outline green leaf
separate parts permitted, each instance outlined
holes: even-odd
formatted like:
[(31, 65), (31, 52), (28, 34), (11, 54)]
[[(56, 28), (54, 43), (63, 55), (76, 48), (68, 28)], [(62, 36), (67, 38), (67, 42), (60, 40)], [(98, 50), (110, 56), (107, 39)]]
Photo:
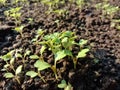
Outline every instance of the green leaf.
[(69, 50), (64, 50), (65, 54), (69, 56), (73, 56), (71, 51)]
[(18, 58), (22, 58), (22, 55), (20, 53), (16, 53), (15, 56), (16, 57)]
[(22, 31), (24, 27), (25, 26), (20, 26), (18, 27), (17, 28), (16, 26), (15, 31), (19, 32), (23, 32)]
[(10, 64), (13, 65), (15, 60), (14, 56), (10, 61)]
[(24, 55), (25, 58), (28, 54), (29, 56), (31, 52), (30, 50), (27, 50)]
[(66, 32), (62, 32), (62, 34), (60, 38), (67, 37), (72, 37), (74, 33), (75, 32), (68, 31), (64, 31)]
[(34, 67), (38, 68), (39, 71), (40, 69), (40, 71), (48, 68), (52, 66), (46, 62), (42, 60), (37, 60), (34, 65)]
[(63, 79), (59, 85), (58, 83), (58, 88), (65, 88), (67, 85), (66, 81), (64, 80)]
[(42, 46), (40, 50), (40, 54), (42, 55), (46, 48), (46, 46)]
[(79, 45), (82, 46), (86, 44), (87, 44), (88, 40), (81, 39), (79, 42)]
[(15, 76), (11, 73), (5, 73), (4, 76), (6, 78), (13, 78)]
[(37, 55), (32, 55), (31, 54), (30, 59), (39, 59), (39, 56)]
[(12, 53), (13, 55), (14, 50), (11, 51), (4, 55), (0, 57), (1, 58), (5, 60), (3, 61), (7, 61), (11, 59), (12, 57)]
[(62, 43), (67, 43), (68, 41), (68, 37), (65, 37), (62, 39)]
[(77, 58), (81, 58), (85, 57), (87, 52), (89, 52), (89, 49), (83, 49), (78, 53)]
[(28, 71), (26, 74), (26, 75), (31, 77), (32, 78), (36, 77), (36, 76), (39, 74), (33, 71)]
[(44, 32), (42, 29), (38, 29), (37, 31), (37, 35), (41, 36)]
[(67, 53), (66, 55), (65, 50), (60, 50), (62, 51), (58, 51), (55, 55), (55, 61), (57, 61), (65, 57), (66, 57)]
[(22, 65), (18, 66), (15, 73), (16, 75), (20, 73), (21, 73), (22, 69)]
[(68, 84), (65, 88), (64, 90), (74, 90), (71, 88), (73, 88), (71, 84), (69, 82)]

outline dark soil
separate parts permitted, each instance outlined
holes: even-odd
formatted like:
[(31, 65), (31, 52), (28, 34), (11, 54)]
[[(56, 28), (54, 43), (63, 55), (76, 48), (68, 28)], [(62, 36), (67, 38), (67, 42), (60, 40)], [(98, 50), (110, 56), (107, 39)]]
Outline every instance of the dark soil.
[[(57, 64), (59, 80), (56, 80), (54, 76), (52, 71), (49, 69), (41, 72), (42, 76), (44, 77), (47, 82), (48, 83), (44, 83), (41, 79), (37, 77), (33, 79), (27, 76), (25, 76), (25, 72), (32, 69), (34, 70), (33, 65), (35, 61), (30, 60), (25, 62), (27, 66), (23, 69), (24, 72), (20, 75), (21, 77), (21, 85), (20, 85), (13, 79), (7, 79), (3, 77), (3, 76), (5, 72), (1, 71), (0, 72), (0, 90), (23, 90), (23, 88), (26, 90), (61, 90), (63, 89), (58, 89), (57, 85), (59, 84), (62, 79), (64, 79), (68, 82), (73, 86), (73, 90), (120, 90), (120, 31), (115, 28), (111, 27), (110, 26), (111, 22), (111, 18), (102, 16), (102, 15), (101, 11), (97, 10), (94, 6), (97, 2), (89, 2), (92, 4), (88, 6), (85, 6), (81, 11), (75, 4), (71, 4), (67, 3), (64, 7), (65, 8), (69, 11), (66, 15), (58, 15), (54, 13), (46, 14), (44, 13), (47, 9), (47, 7), (39, 3), (36, 5), (32, 2), (31, 1), (30, 7), (26, 6), (22, 9), (22, 15), (21, 17), (22, 25), (25, 25), (23, 32), (23, 37), (21, 38), (20, 34), (12, 30), (15, 26), (15, 23), (11, 19), (7, 20), (3, 14), (3, 11), (8, 9), (8, 7), (1, 8), (0, 11), (1, 12), (0, 17), (0, 55), (4, 55), (5, 54), (9, 51), (15, 49), (23, 48), (23, 52), (28, 49), (32, 51), (31, 54), (38, 54), (38, 50), (42, 47), (39, 45), (35, 45), (31, 43), (31, 41), (35, 36), (35, 31), (39, 28), (46, 30), (46, 34), (54, 33), (55, 32), (59, 32), (67, 30), (74, 31), (77, 35), (78, 36), (77, 41), (80, 39), (87, 39), (88, 41), (88, 45), (90, 45), (91, 49), (90, 53), (89, 53), (88, 57), (85, 58), (78, 61), (78, 64), (76, 69), (74, 70), (72, 61), (64, 60), (62, 60)], [(53, 55), (49, 52), (45, 52), (44, 55), (45, 60), (50, 63), (53, 63)], [(120, 1), (118, 0), (109, 0), (112, 5), (119, 6), (120, 8)], [(15, 67), (16, 67), (22, 63), (21, 59), (17, 59), (19, 60), (16, 60)], [(0, 68), (2, 69), (5, 63), (1, 58), (0, 61)], [(29, 17), (33, 18), (33, 22), (28, 24), (27, 18)], [(120, 12), (119, 12), (113, 17), (119, 19), (120, 19)], [(59, 20), (59, 24), (58, 24), (54, 21)], [(99, 60), (95, 64), (94, 60)]]

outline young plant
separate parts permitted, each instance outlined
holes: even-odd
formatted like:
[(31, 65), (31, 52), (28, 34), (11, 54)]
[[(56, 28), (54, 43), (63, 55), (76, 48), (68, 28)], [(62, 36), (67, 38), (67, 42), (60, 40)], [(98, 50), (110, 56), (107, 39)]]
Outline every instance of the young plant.
[(25, 62), (26, 56), (29, 56), (31, 52), (30, 50), (26, 50), (24, 54), (22, 55), (21, 53), (22, 49), (18, 49), (20, 50), (16, 50), (15, 54), (15, 58), (21, 58), (22, 59), (23, 67), (27, 66), (26, 65)]
[[(57, 80), (58, 76), (57, 78), (57, 70), (56, 66), (57, 62), (67, 56), (71, 58), (72, 59), (74, 64), (74, 68), (76, 68), (77, 61), (79, 58), (83, 58), (86, 57), (86, 53), (90, 50), (88, 48), (84, 48), (84, 46), (87, 42), (87, 40), (82, 39), (78, 42), (80, 43), (75, 42), (76, 37), (77, 38), (74, 32), (68, 31), (64, 31), (66, 32), (58, 33), (57, 32), (49, 35), (45, 35), (43, 38), (43, 41), (39, 42), (39, 44), (47, 46), (45, 47), (49, 49), (48, 50), (52, 51), (52, 52), (54, 55), (54, 65), (51, 66), (51, 68), (53, 71)], [(78, 45), (76, 46), (80, 47), (80, 51), (79, 51), (77, 56), (74, 56), (72, 52), (72, 50), (75, 45)]]
[(82, 8), (85, 4), (85, 0), (76, 0), (76, 3), (81, 10)]
[(117, 11), (118, 12), (120, 9), (118, 6), (114, 6), (110, 5), (106, 0), (105, 2), (96, 4), (96, 6), (94, 6), (98, 9), (101, 9), (102, 11), (103, 16), (109, 15), (111, 20)]
[(47, 69), (51, 67), (51, 65), (46, 62), (42, 60), (38, 60), (34, 63), (34, 67), (38, 68), (37, 69), (37, 72), (33, 71), (28, 71), (26, 74), (26, 75), (31, 77), (32, 78), (37, 77), (35, 76), (39, 76), (44, 83), (46, 82), (44, 78), (42, 76), (40, 72), (41, 71)]
[(15, 29), (15, 31), (20, 33), (21, 37), (23, 37), (23, 33), (22, 33), (24, 26), (18, 26), (20, 27), (15, 27), (14, 31)]
[(36, 31), (36, 35), (35, 38), (32, 39), (32, 41), (36, 46), (38, 44), (40, 40), (38, 39), (41, 39), (43, 37), (45, 30), (41, 29), (39, 29)]
[(4, 12), (4, 13), (7, 17), (9, 20), (9, 17), (15, 20), (16, 22), (16, 26), (18, 23), (18, 26), (21, 22), (20, 18), (21, 16), (21, 12), (20, 11), (22, 7), (17, 7), (15, 8), (11, 8), (11, 9)]
[(1, 70), (4, 71), (8, 71), (8, 67), (11, 68), (15, 73), (14, 65), (15, 57), (14, 59), (13, 54), (15, 50), (13, 50), (11, 51), (6, 54), (2, 56), (0, 56), (1, 60), (2, 59), (7, 63), (3, 66), (5, 67)]
[(21, 84), (20, 80), (19, 77), (20, 79), (19, 75), (22, 71), (22, 65), (19, 65), (15, 71), (15, 74), (14, 74), (10, 72), (5, 73), (4, 76), (6, 78), (13, 78), (20, 84)]
[(68, 85), (65, 80), (62, 80), (60, 84), (58, 84), (58, 88), (62, 88), (61, 89), (63, 88), (65, 90), (73, 90), (73, 88), (72, 86), (68, 81)]

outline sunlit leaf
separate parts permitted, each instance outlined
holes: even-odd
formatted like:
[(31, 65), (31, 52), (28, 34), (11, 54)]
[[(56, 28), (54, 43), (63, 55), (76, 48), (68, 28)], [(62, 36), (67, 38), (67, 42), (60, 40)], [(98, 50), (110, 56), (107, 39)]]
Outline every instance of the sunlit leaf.
[(39, 59), (39, 56), (37, 55), (32, 55), (31, 54), (30, 59)]
[(66, 57), (67, 54), (66, 54), (64, 50), (60, 50), (62, 51), (58, 51), (55, 55), (55, 61), (57, 61), (65, 57)]
[(14, 57), (10, 60), (10, 64), (12, 64), (13, 66), (15, 59)]
[(89, 52), (89, 49), (83, 49), (78, 53), (77, 58), (81, 58), (85, 57), (87, 52)]
[(59, 85), (58, 83), (58, 88), (65, 88), (67, 85), (66, 81), (64, 80), (63, 79)]
[(18, 58), (22, 58), (22, 55), (20, 53), (16, 53), (15, 56), (16, 57)]
[(15, 76), (11, 73), (5, 73), (4, 76), (6, 78), (13, 78)]
[(47, 47), (43, 45), (40, 50), (40, 54), (42, 55), (46, 48)]
[(79, 42), (79, 45), (82, 46), (86, 44), (87, 44), (88, 40), (81, 39)]
[(27, 50), (24, 55), (25, 58), (28, 54), (29, 56), (31, 52), (30, 50)]
[(18, 66), (15, 73), (16, 75), (20, 73), (21, 73), (22, 69), (22, 65)]
[(26, 75), (31, 77), (32, 78), (36, 77), (36, 76), (39, 74), (33, 71), (28, 71), (26, 74)]
[(39, 71), (40, 69), (40, 71), (48, 68), (52, 66), (46, 62), (42, 60), (37, 60), (34, 65), (34, 67), (38, 68)]

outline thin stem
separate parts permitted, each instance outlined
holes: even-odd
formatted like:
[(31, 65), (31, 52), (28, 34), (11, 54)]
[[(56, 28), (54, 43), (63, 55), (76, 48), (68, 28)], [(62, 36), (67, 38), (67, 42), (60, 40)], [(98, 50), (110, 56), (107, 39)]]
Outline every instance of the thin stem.
[(43, 78), (39, 70), (38, 71), (38, 75), (45, 84), (46, 82), (44, 78)]
[(16, 81), (20, 84), (21, 84), (20, 80), (19, 80), (18, 76), (15, 76)]

